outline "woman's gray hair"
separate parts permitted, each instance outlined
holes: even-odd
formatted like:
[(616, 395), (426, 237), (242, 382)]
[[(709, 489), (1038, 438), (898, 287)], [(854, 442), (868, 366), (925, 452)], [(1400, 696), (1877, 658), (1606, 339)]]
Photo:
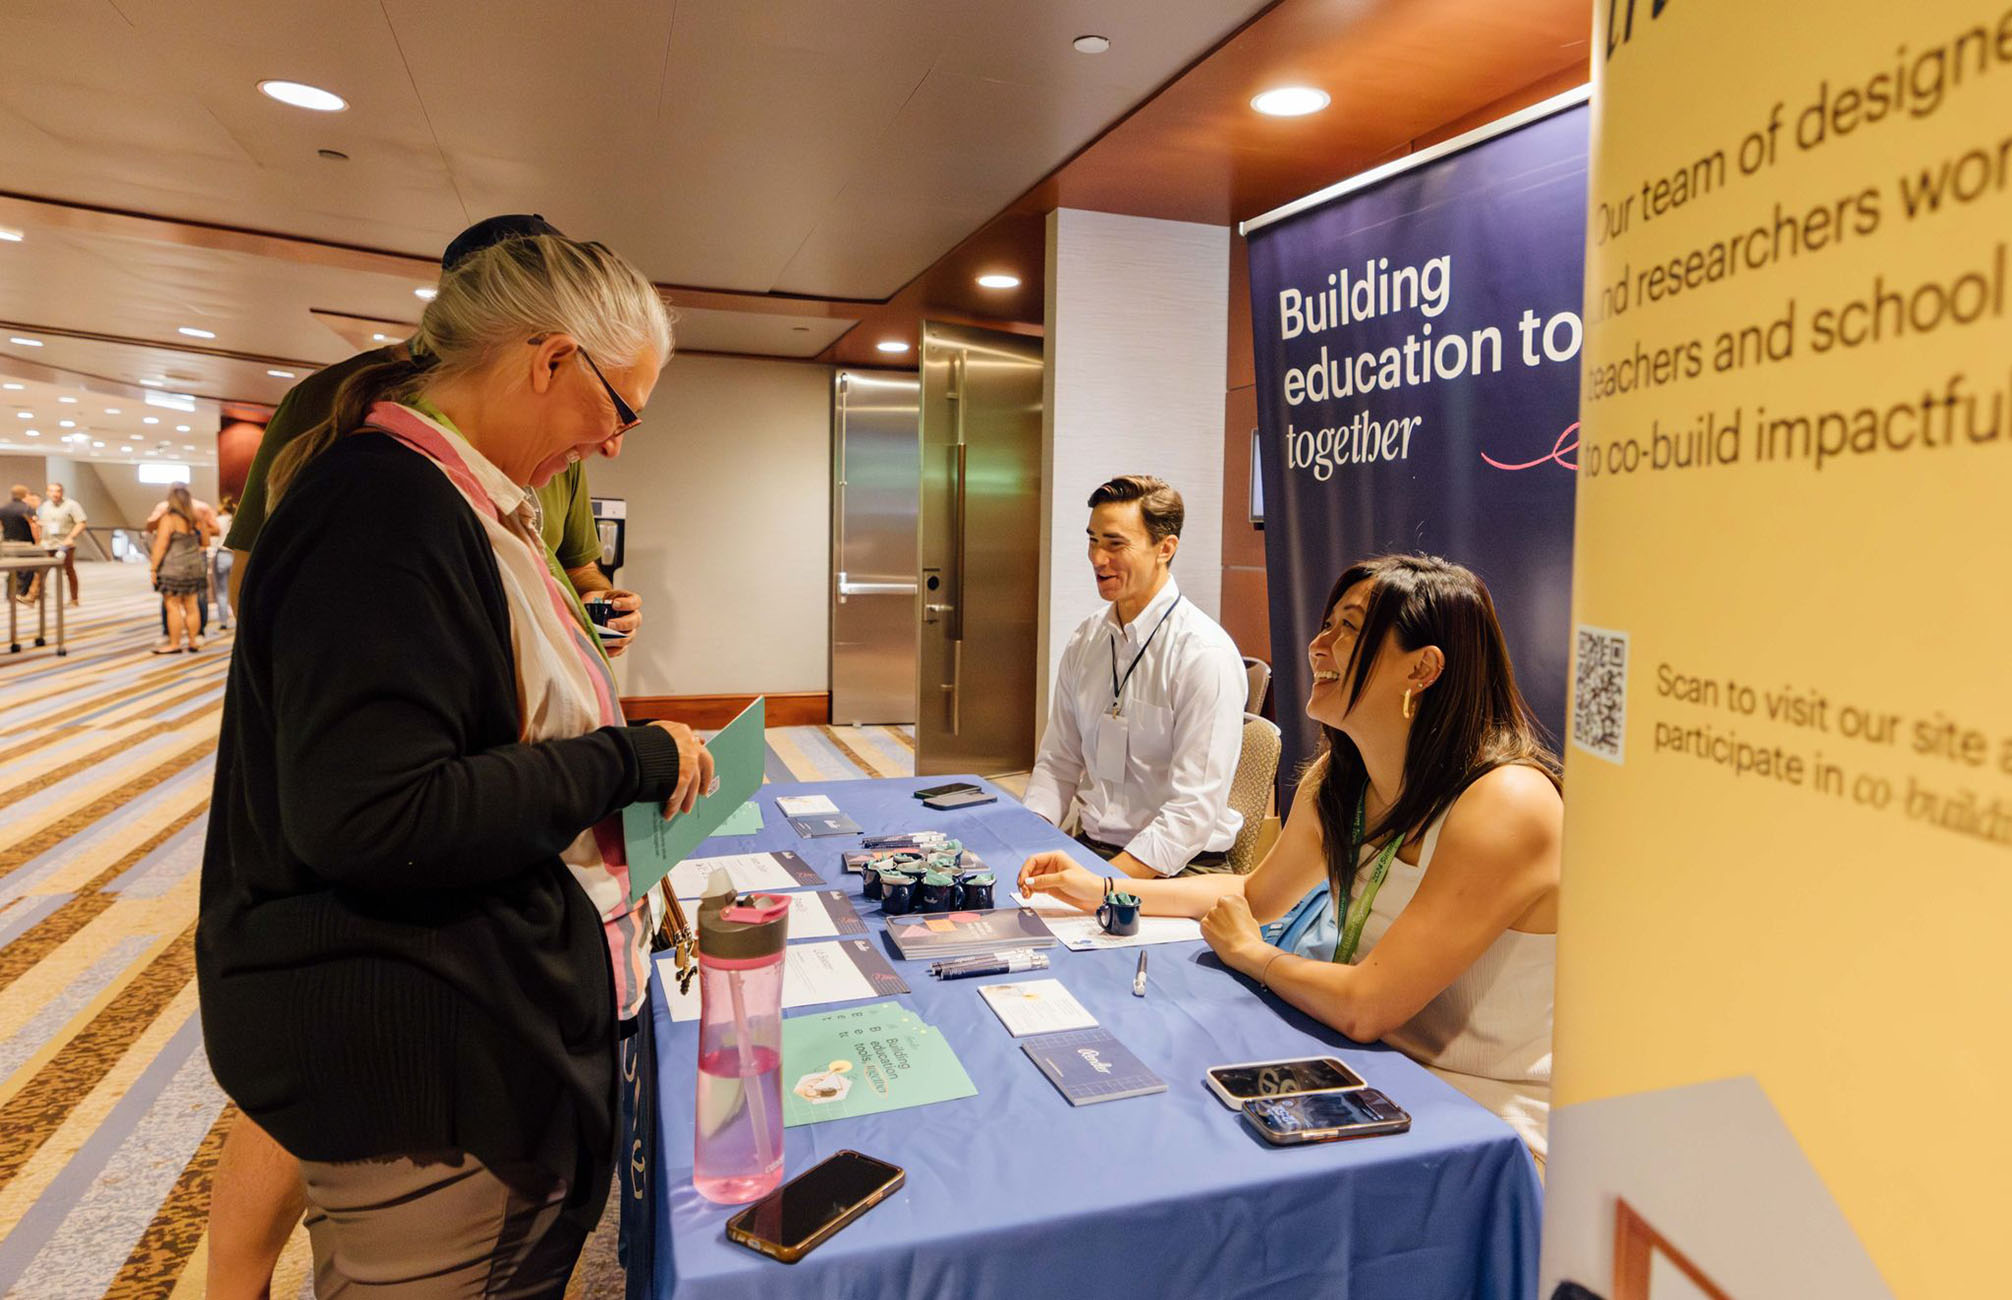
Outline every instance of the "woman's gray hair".
[(340, 385), (329, 418), (289, 444), (274, 461), (267, 478), (269, 509), (304, 465), (345, 435), (356, 432), (378, 400), (411, 401), (439, 382), (485, 369), (505, 351), (554, 332), (570, 335), (602, 368), (631, 366), (650, 351), (660, 365), (669, 360), (673, 348), (671, 311), (653, 285), (636, 267), (599, 243), (576, 242), (553, 234), (508, 239), (466, 257), (445, 274), (404, 354), (357, 369)]
[(431, 361), (423, 382), (427, 384), (482, 369), (502, 350), (543, 334), (565, 333), (573, 337), (603, 368), (631, 366), (647, 352), (667, 361), (673, 345), (669, 310), (653, 285), (634, 266), (601, 244), (575, 242), (558, 236), (538, 235), (503, 241), (470, 256), (445, 274), (410, 343), (414, 355)]

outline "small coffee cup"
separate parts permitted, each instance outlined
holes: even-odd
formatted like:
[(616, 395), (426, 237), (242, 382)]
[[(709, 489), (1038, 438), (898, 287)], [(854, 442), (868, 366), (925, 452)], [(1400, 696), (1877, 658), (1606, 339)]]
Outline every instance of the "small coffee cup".
[(916, 910), (917, 881), (907, 876), (889, 872), (881, 883), (881, 900), (883, 912), (888, 915), (902, 915)]
[(923, 876), (918, 893), (917, 910), (923, 912), (946, 912), (955, 910), (960, 904), (962, 889), (948, 873), (932, 870)]
[(908, 879), (901, 873), (881, 868), (869, 867), (864, 874), (862, 893), (866, 899), (878, 901), (883, 898), (886, 885)]
[(978, 911), (994, 908), (996, 877), (992, 872), (981, 872), (966, 877), (963, 881), (961, 906), (967, 910)]
[(1099, 925), (1105, 932), (1115, 936), (1131, 936), (1139, 932), (1141, 901), (1138, 896), (1123, 892), (1114, 892), (1107, 896), (1105, 901), (1095, 913)]

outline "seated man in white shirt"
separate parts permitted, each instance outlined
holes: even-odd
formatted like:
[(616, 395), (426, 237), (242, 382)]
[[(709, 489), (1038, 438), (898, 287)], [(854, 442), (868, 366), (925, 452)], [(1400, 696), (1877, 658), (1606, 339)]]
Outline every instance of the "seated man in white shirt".
[(1182, 595), (1170, 572), (1185, 514), (1180, 494), (1159, 478), (1128, 474), (1107, 482), (1091, 495), (1088, 552), (1099, 595), (1111, 604), (1078, 627), (1063, 653), (1051, 701), (1050, 720), (1023, 803), (1059, 826), (1074, 800), (1081, 805), (1079, 840), (1131, 876), (1143, 878), (1227, 870), (1226, 857), (1243, 821), (1227, 802), (1240, 753), (1246, 678), (1238, 649), (1222, 628)]

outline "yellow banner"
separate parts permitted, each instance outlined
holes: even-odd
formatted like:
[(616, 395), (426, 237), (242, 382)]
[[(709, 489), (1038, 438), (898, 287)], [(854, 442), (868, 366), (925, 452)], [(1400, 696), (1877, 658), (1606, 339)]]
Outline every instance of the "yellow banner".
[(2005, 1087), (2012, 1078), (2012, 590), (2012, 7), (1939, 0), (1601, 0), (1598, 21), (1575, 576), (1575, 645), (1544, 1291), (1567, 1279), (1611, 1300), (1650, 1296), (2012, 1295), (2000, 1257), (2012, 1156)]

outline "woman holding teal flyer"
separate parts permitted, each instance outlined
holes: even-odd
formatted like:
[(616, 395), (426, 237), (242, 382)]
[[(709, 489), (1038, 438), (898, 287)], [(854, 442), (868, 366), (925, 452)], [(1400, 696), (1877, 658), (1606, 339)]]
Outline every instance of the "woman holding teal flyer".
[[(1541, 1163), (1546, 1149), (1558, 877), (1563, 814), (1558, 761), (1518, 689), (1491, 598), (1481, 579), (1463, 567), (1429, 556), (1384, 556), (1351, 565), (1332, 587), (1322, 628), (1308, 649), (1314, 684), (1306, 712), (1322, 724), (1325, 751), (1308, 766), (1280, 839), (1252, 874), (1126, 881), (1148, 914), (1196, 917), (1217, 956), (1294, 1005), (1358, 1041), (1391, 1043), (1512, 1124)], [(1103, 903), (1104, 881), (1060, 853), (1043, 853), (1024, 864), (1020, 886), (1090, 910)], [(1267, 942), (1261, 926), (1284, 918), (1277, 943)]]

